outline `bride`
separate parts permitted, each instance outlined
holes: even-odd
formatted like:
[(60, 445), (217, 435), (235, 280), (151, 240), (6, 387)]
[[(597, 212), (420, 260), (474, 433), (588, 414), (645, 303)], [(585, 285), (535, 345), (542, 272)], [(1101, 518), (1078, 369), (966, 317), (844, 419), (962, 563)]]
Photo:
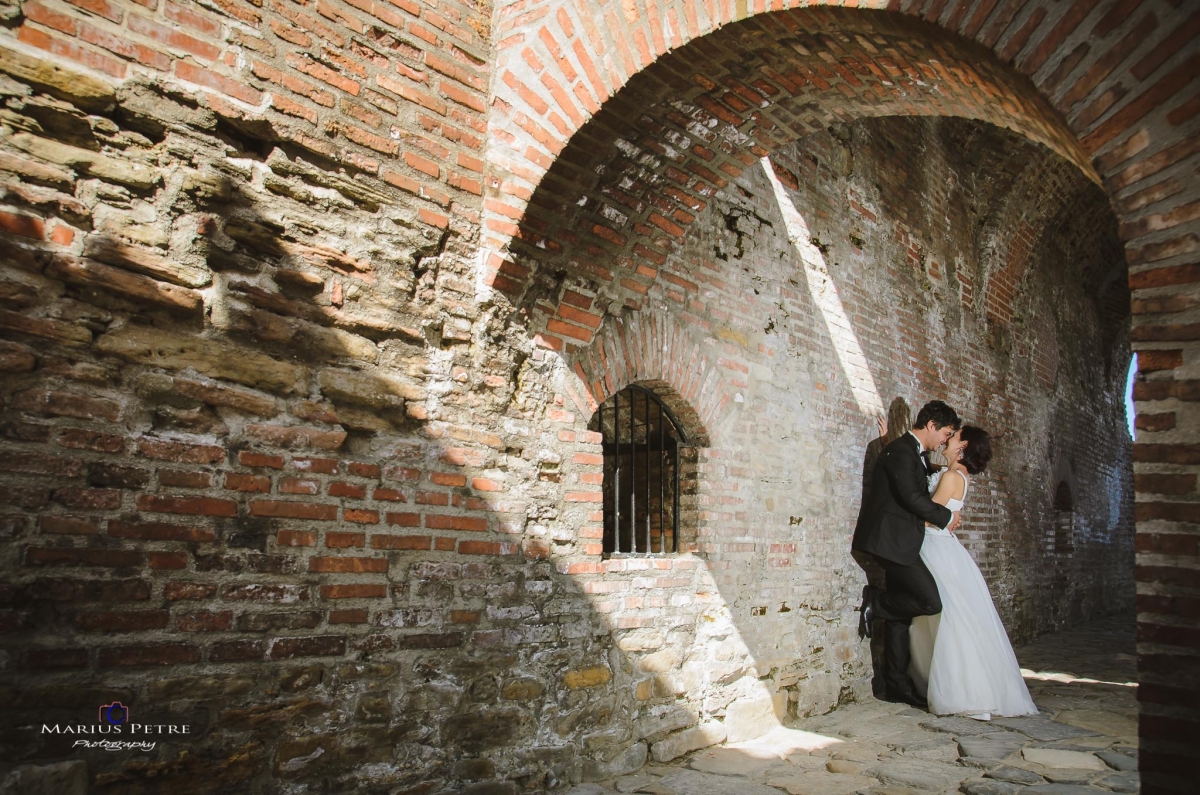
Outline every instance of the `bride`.
[[(940, 715), (963, 715), (978, 719), (1036, 714), (1038, 709), (1030, 697), (1006, 631), (993, 603), (988, 587), (973, 558), (950, 531), (928, 526), (919, 555), (935, 579), (944, 608), (940, 614), (914, 618), (910, 630), (911, 667), (909, 672), (918, 688), (926, 688), (930, 712)], [(984, 472), (991, 457), (990, 436), (982, 429), (967, 424), (948, 440), (944, 454), (950, 466), (931, 476), (932, 500), (956, 512), (962, 509), (970, 484), (970, 476)]]

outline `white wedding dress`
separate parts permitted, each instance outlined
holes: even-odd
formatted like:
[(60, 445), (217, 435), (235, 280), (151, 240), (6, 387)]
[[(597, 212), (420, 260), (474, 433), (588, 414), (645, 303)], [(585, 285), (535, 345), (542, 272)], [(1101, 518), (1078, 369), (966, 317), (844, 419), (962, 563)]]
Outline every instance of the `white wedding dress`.
[[(949, 530), (928, 528), (919, 554), (935, 579), (943, 606), (942, 614), (913, 618), (910, 631), (911, 675), (920, 693), (926, 691), (930, 711), (938, 715), (963, 715), (983, 719), (993, 716), (1013, 716), (1035, 714), (1039, 711), (1030, 696), (1005, 629), (996, 610), (986, 583), (970, 554)], [(962, 475), (964, 483), (963, 499), (951, 499), (946, 507), (953, 511), (961, 510), (970, 481)]]

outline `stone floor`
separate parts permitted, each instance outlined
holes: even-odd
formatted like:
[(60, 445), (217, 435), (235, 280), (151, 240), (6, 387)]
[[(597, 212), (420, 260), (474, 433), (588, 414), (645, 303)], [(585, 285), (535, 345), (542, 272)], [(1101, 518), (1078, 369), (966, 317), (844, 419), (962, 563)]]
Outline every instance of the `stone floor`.
[(1125, 615), (1054, 634), (1016, 650), (1031, 694), (1042, 711), (1038, 716), (981, 722), (966, 718), (940, 718), (906, 706), (874, 701), (844, 705), (825, 715), (792, 721), (753, 741), (704, 749), (665, 765), (649, 764), (633, 775), (574, 787), (568, 795), (600, 795), (611, 792), (680, 795), (908, 795), (961, 792), (972, 795), (1086, 795), (1090, 793), (1137, 793), (1136, 663), (1133, 619)]

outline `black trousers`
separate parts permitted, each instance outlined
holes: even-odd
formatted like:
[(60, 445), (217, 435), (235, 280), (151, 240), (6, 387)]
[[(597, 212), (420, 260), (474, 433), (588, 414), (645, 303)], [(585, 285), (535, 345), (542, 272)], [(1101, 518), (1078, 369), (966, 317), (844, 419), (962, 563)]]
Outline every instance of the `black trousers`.
[(876, 561), (886, 572), (886, 589), (876, 593), (874, 600), (875, 617), (885, 621), (885, 646), (884, 683), (890, 693), (915, 693), (915, 686), (908, 672), (910, 662), (909, 629), (913, 617), (941, 613), (942, 605), (936, 582), (923, 561), (918, 558), (913, 564), (902, 564), (876, 557)]

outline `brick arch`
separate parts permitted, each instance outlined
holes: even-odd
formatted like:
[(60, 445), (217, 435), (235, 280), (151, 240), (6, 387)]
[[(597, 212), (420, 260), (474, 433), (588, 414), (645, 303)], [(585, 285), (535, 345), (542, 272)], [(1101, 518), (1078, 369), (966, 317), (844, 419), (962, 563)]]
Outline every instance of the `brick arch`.
[(630, 383), (638, 383), (654, 391), (680, 421), (691, 446), (707, 447), (716, 433), (732, 421), (748, 384), (743, 378), (749, 377), (733, 363), (723, 360), (678, 321), (675, 315), (664, 312), (647, 311), (622, 317), (604, 325), (588, 347), (575, 349), (571, 356), (571, 369), (580, 380), (591, 411)]
[[(1055, 8), (1015, 2), (949, 2), (933, 5), (891, 1), (862, 5), (875, 11), (816, 8), (781, 11), (788, 4), (759, 2), (739, 15), (731, 4), (661, 8), (649, 1), (611, 7), (561, 1), (532, 11), (514, 3), (499, 12), (491, 165), (481, 244), (482, 279), (511, 297), (524, 296), (547, 261), (567, 261), (572, 269), (603, 279), (647, 283), (643, 276), (659, 268), (706, 198), (760, 156), (805, 127), (862, 114), (915, 113), (966, 115), (1014, 128), (1071, 160), (1093, 179), (1101, 178), (1122, 223), (1122, 235), (1135, 269), (1185, 258), (1198, 247), (1195, 202), (1186, 205), (1180, 179), (1163, 172), (1187, 173), (1186, 163), (1200, 148), (1192, 135), (1198, 103), (1177, 97), (1195, 72), (1196, 56), (1188, 51), (1195, 29), (1173, 5), (1090, 2)], [(575, 208), (595, 169), (617, 170), (618, 162), (597, 160), (619, 144), (632, 154), (625, 161), (658, 159), (651, 186), (635, 184), (643, 198), (612, 187), (610, 196), (594, 196), (592, 216)], [(596, 320), (577, 325), (558, 313), (559, 334), (541, 337), (554, 348), (589, 340)], [(747, 74), (769, 43), (786, 42), (786, 67)], [(668, 95), (684, 97), (690, 113), (665, 109), (647, 117), (645, 99)], [(702, 138), (708, 124), (723, 132), (715, 148)], [(932, 39), (924, 62), (916, 48)], [(906, 30), (904, 42), (896, 44), (895, 30)], [(784, 114), (787, 99), (800, 114)], [(534, 293), (557, 292), (553, 282)], [(614, 262), (633, 272), (605, 267)]]
[[(1197, 57), (1189, 46), (1197, 31), (1176, 3), (1135, 4), (1115, 1), (1063, 4), (954, 0), (929, 4), (902, 0), (861, 4), (860, 11), (822, 8), (782, 10), (795, 5), (821, 6), (825, 3), (756, 2), (749, 8), (717, 3), (665, 8), (645, 0), (610, 7), (564, 0), (532, 10), (514, 3), (498, 10), (495, 100), (489, 122), (493, 137), (491, 162), (500, 168), (490, 179), (483, 239), (483, 278), (508, 293), (527, 286), (528, 266), (508, 248), (517, 232), (551, 253), (556, 241), (515, 222), (527, 217), (526, 204), (590, 118), (594, 121), (648, 74), (698, 94), (692, 64), (711, 65), (724, 35), (749, 37), (751, 46), (732, 53), (736, 61), (786, 32), (806, 36), (872, 22), (867, 31), (818, 51), (803, 44), (788, 53), (809, 53), (809, 69), (780, 73), (814, 96), (836, 90), (843, 96), (868, 85), (882, 103), (889, 93), (911, 92), (905, 72), (938, 89), (928, 98), (919, 91), (902, 96), (903, 111), (975, 116), (982, 105), (1090, 172), (1105, 178), (1111, 196), (1195, 154), (1196, 146), (1187, 129), (1194, 121), (1197, 102), (1174, 99), (1194, 75)], [(711, 81), (710, 108), (743, 121), (740, 131), (771, 137), (737, 111), (738, 93), (755, 90), (735, 78), (731, 88)], [(1165, 246), (1146, 248), (1126, 238), (1137, 257), (1153, 257), (1196, 247), (1195, 236), (1184, 233)], [(925, 23), (896, 53), (881, 51), (878, 36), (918, 21)], [(941, 34), (935, 61), (919, 63), (910, 44)], [(1151, 235), (1194, 220), (1189, 215), (1164, 218)], [(954, 59), (954, 46), (974, 46), (976, 57), (965, 63)], [(999, 87), (1014, 80), (1025, 84), (1020, 92)], [(1164, 128), (1151, 137), (1146, 124), (1161, 121)], [(793, 86), (767, 78), (776, 92)]]
[[(530, 115), (540, 107), (552, 121), (556, 111), (502, 66), (501, 81), (515, 92), (491, 118), (494, 131), (493, 162), (506, 165), (512, 176), (485, 203), (487, 229), (500, 235), (484, 235), (490, 283), (512, 296), (529, 287), (533, 261), (554, 260), (564, 246), (579, 246), (593, 261), (613, 252), (643, 282), (637, 267), (658, 268), (710, 197), (767, 154), (829, 124), (867, 116), (940, 115), (979, 119), (1012, 129), (1052, 149), (1096, 180), (1096, 175), (1072, 132), (1031, 84), (980, 46), (930, 25), (899, 15), (827, 9), (793, 11), (748, 19), (722, 29), (646, 66), (581, 127), (553, 125), (570, 143), (564, 147)], [(532, 135), (535, 143), (525, 150), (526, 163), (496, 153), (521, 140), (519, 133)], [(617, 175), (628, 175), (633, 189), (620, 186)]]
[[(1109, 374), (1115, 366), (1123, 372), (1127, 362), (1114, 361), (1118, 341), (1127, 340), (1130, 309), (1127, 266), (1114, 213), (1103, 191), (1048, 151), (1026, 146), (1023, 157), (1011, 159), (1009, 168), (997, 167), (989, 170), (1003, 185), (998, 211), (980, 232), (980, 245), (991, 249), (996, 266), (984, 274), (980, 286), (981, 310), (994, 327), (1011, 328), (1014, 318), (1014, 309), (1021, 301), (1021, 294), (1029, 289), (1028, 272), (1039, 269), (1058, 270), (1065, 261), (1083, 264), (1078, 286), (1093, 302), (1096, 314), (1097, 343)], [(1038, 331), (1039, 342), (1034, 348), (1035, 370), (1045, 387), (1053, 388), (1062, 355), (1070, 355), (1054, 345), (1056, 319), (1052, 299), (1040, 311), (1022, 321)]]
[[(1107, 371), (1111, 374), (1117, 370), (1123, 379), (1128, 362), (1114, 360), (1118, 341), (1127, 339), (1130, 316), (1130, 296), (1127, 274), (1128, 270), (1111, 208), (1096, 197), (1090, 200), (1065, 201), (1059, 213), (1045, 220), (1030, 267), (1053, 267), (1056, 263), (1067, 259), (1084, 263), (1080, 286), (1094, 301), (1098, 334), (1097, 344), (1102, 352)], [(1094, 185), (1076, 185), (1076, 196), (1090, 197), (1100, 192)], [(1053, 246), (1046, 245), (1052, 234), (1057, 229), (1070, 230)]]
[[(988, 224), (983, 236), (997, 254), (996, 260), (1004, 265), (990, 272), (981, 288), (983, 304), (989, 320), (1004, 324), (1011, 323), (1015, 295), (1028, 267), (1038, 258), (1037, 246), (1049, 220), (1047, 216), (1050, 209), (1065, 205), (1075, 207), (1078, 203), (1069, 200), (1079, 187), (1070, 174), (1063, 173), (1056, 159), (1043, 152), (1034, 152), (1025, 162), (1025, 168), (1020, 180), (1012, 185), (1003, 200), (1003, 208)], [(1042, 204), (1033, 200), (1045, 192), (1061, 197), (1059, 202)]]
[(1118, 294), (1110, 291), (1114, 281), (1123, 282), (1127, 266), (1117, 236), (1117, 224), (1112, 210), (1102, 190), (1068, 167), (1049, 151), (1026, 146), (1018, 163), (1020, 171), (998, 167), (988, 171), (1005, 184), (998, 192), (1000, 210), (990, 219), (981, 232), (982, 244), (992, 249), (1002, 266), (989, 273), (980, 288), (984, 310), (990, 320), (1004, 324), (1011, 323), (1014, 299), (1029, 268), (1053, 264), (1045, 249), (1048, 238), (1068, 230), (1070, 252), (1086, 263), (1082, 287), (1099, 305), (1105, 295), (1111, 304), (1105, 314), (1105, 340), (1110, 343), (1117, 338), (1121, 324), (1128, 320), (1128, 301), (1122, 313)]

